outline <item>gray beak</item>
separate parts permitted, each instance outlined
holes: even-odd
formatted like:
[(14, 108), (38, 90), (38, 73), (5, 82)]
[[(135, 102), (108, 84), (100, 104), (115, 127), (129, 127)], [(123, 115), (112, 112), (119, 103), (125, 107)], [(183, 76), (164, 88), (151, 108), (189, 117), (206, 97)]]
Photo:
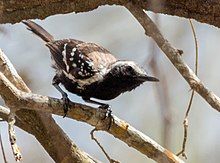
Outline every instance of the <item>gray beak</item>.
[(159, 79), (155, 78), (156, 77), (147, 76), (146, 79), (146, 81), (159, 82)]
[(159, 82), (159, 78), (158, 80), (157, 78), (145, 75), (137, 77), (141, 80), (145, 81), (158, 82)]

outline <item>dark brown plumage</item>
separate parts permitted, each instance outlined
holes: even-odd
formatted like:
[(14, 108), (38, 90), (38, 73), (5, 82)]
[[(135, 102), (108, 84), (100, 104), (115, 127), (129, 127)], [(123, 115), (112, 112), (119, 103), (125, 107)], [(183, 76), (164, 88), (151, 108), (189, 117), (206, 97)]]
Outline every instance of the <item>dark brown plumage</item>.
[(108, 105), (95, 101), (94, 101), (89, 98), (94, 98), (104, 100), (109, 100), (113, 99), (122, 93), (132, 90), (141, 84), (146, 81), (160, 81), (153, 77), (148, 76), (146, 72), (139, 66), (133, 62), (129, 61), (117, 60), (109, 51), (102, 47), (93, 43), (86, 43), (82, 41), (71, 39), (56, 40), (45, 30), (34, 22), (28, 20), (22, 22), (29, 27), (27, 28), (37, 35), (46, 42), (46, 46), (50, 49), (53, 65), (56, 71), (56, 74), (53, 80), (53, 84), (58, 91), (62, 94), (63, 99), (65, 102), (64, 110), (66, 114), (68, 108), (68, 104), (69, 100), (66, 93), (59, 87), (60, 82), (70, 92), (78, 95), (82, 97), (85, 101), (101, 105), (102, 107), (106, 108), (110, 107)]

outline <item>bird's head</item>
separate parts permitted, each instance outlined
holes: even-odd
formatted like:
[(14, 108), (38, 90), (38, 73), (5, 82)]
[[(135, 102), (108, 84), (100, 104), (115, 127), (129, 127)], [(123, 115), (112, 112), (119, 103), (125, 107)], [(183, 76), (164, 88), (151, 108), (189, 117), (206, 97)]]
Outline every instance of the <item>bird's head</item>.
[(135, 63), (131, 61), (120, 61), (122, 60), (114, 62), (110, 67), (110, 71), (109, 72), (113, 78), (114, 78), (120, 82), (121, 86), (128, 90), (129, 91), (135, 88), (146, 81), (156, 82), (160, 81), (158, 79), (154, 77), (148, 76), (146, 72), (143, 68), (139, 66)]

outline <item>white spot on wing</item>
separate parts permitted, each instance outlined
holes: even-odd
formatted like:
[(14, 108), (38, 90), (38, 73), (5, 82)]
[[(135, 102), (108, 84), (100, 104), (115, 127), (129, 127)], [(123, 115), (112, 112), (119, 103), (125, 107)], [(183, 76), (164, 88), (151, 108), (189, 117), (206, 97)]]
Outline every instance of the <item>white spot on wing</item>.
[(74, 62), (72, 65), (74, 68), (77, 67), (77, 66)]
[(72, 52), (69, 54), (73, 57), (75, 54), (76, 53)]
[(82, 72), (80, 71), (77, 73), (82, 76), (83, 76)]
[(91, 68), (94, 64), (94, 63), (90, 61), (86, 61), (86, 62)]
[(64, 64), (65, 62), (66, 67), (66, 71), (69, 72), (69, 65), (67, 64), (66, 51), (66, 47), (68, 43), (65, 43), (64, 46), (64, 50), (62, 51), (63, 59)]
[(69, 54), (73, 57), (74, 56), (77, 49), (75, 47), (71, 50), (73, 51)]
[[(77, 82), (77, 85), (78, 83), (80, 89), (85, 89), (85, 86), (89, 85), (94, 82), (103, 80), (104, 75), (107, 73), (108, 73), (109, 70), (110, 69), (105, 66), (101, 64), (100, 64), (96, 70), (94, 74), (92, 74), (86, 70), (85, 69), (82, 71), (80, 66), (80, 72), (79, 70), (78, 74), (84, 77), (87, 76), (92, 76), (86, 79), (76, 79), (73, 75), (73, 74), (68, 73), (64, 71), (63, 72), (66, 77), (75, 82)], [(88, 65), (88, 66), (92, 67), (94, 64), (90, 61), (85, 61)], [(75, 63), (72, 64), (73, 67), (77, 67), (77, 64)], [(81, 64), (82, 65), (83, 61)]]

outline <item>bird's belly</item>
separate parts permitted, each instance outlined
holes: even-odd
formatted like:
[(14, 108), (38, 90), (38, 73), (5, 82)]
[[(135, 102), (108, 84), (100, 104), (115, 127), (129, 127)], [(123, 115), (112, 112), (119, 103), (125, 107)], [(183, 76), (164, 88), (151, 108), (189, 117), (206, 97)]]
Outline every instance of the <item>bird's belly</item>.
[[(103, 87), (99, 85), (90, 85), (89, 87), (88, 85), (83, 93), (83, 96), (86, 97), (92, 97), (97, 99), (106, 100), (110, 100), (115, 98), (121, 94), (121, 92), (118, 92), (117, 89), (115, 89), (111, 87)], [(90, 96), (87, 96), (88, 95)]]
[(62, 78), (61, 82), (68, 91), (82, 97), (93, 98), (94, 98), (102, 100), (110, 100), (115, 98), (121, 94), (121, 92), (118, 92), (114, 87), (110, 87), (105, 85), (99, 84), (96, 82), (92, 84), (86, 86), (82, 88), (76, 83), (75, 83), (67, 78)]

